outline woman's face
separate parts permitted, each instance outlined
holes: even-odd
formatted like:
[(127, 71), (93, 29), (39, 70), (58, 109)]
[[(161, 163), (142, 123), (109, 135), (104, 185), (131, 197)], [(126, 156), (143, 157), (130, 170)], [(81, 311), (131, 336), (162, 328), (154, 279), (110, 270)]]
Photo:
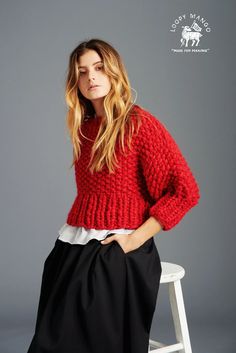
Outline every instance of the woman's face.
[[(103, 63), (101, 58), (95, 50), (89, 50), (81, 56), (80, 55), (78, 71), (79, 69), (79, 80), (78, 85), (79, 89), (83, 96), (90, 100), (96, 104), (97, 104), (99, 100), (103, 101), (104, 98), (108, 93), (110, 91), (111, 85), (109, 78), (103, 71)], [(90, 85), (97, 85), (97, 87), (90, 89)]]

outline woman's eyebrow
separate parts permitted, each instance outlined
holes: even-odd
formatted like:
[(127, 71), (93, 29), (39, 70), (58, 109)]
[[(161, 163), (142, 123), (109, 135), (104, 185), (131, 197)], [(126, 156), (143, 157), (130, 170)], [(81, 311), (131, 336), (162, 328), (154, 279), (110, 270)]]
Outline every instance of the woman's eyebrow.
[[(92, 64), (93, 66), (98, 63), (101, 63), (103, 61), (98, 61)], [(88, 66), (79, 66), (77, 67), (82, 68), (83, 68)]]

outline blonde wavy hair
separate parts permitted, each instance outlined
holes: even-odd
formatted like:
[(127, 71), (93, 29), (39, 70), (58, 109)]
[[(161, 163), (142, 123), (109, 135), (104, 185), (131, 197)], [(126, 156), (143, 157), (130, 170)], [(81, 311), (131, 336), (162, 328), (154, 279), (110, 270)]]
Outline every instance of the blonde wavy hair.
[[(89, 165), (90, 172), (100, 171), (105, 163), (110, 173), (114, 173), (114, 168), (117, 167), (117, 159), (115, 150), (117, 140), (124, 153), (124, 139), (126, 128), (128, 128), (128, 145), (130, 149), (133, 134), (138, 131), (141, 122), (138, 115), (132, 107), (134, 104), (132, 101), (131, 87), (125, 67), (119, 54), (112, 45), (98, 38), (94, 38), (87, 41), (82, 42), (70, 53), (65, 88), (65, 98), (68, 110), (66, 117), (66, 122), (73, 148), (73, 160), (70, 169), (78, 161), (81, 154), (81, 140), (80, 135), (87, 139), (82, 133), (81, 128), (85, 118), (93, 118), (95, 112), (91, 101), (84, 97), (78, 88), (79, 72), (78, 67), (80, 56), (84, 54), (87, 50), (95, 50), (101, 58), (105, 74), (109, 77), (111, 84), (111, 88), (108, 94), (104, 98), (103, 102), (106, 119), (101, 122), (98, 133), (93, 145)], [(137, 129), (130, 117), (131, 110), (133, 115), (138, 117), (138, 122)]]

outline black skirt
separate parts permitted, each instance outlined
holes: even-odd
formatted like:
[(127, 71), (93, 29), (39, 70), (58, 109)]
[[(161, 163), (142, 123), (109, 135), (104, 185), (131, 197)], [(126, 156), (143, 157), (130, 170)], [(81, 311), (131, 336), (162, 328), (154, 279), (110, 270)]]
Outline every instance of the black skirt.
[(27, 353), (148, 353), (149, 337), (153, 317), (156, 305), (162, 268), (160, 259), (153, 236), (138, 248), (125, 253), (117, 241), (113, 241), (108, 244), (101, 244), (99, 240), (93, 239), (86, 244), (73, 244), (65, 242), (57, 238), (54, 246), (45, 261), (43, 270), (42, 279), (35, 330), (32, 340)]

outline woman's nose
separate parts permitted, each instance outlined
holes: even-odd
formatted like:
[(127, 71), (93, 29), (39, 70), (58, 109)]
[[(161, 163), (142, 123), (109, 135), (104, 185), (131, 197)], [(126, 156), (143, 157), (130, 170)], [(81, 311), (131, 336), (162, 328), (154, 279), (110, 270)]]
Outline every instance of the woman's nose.
[(94, 76), (94, 72), (90, 71), (92, 72), (88, 72), (88, 79), (91, 80), (89, 79), (93, 80), (95, 75)]

